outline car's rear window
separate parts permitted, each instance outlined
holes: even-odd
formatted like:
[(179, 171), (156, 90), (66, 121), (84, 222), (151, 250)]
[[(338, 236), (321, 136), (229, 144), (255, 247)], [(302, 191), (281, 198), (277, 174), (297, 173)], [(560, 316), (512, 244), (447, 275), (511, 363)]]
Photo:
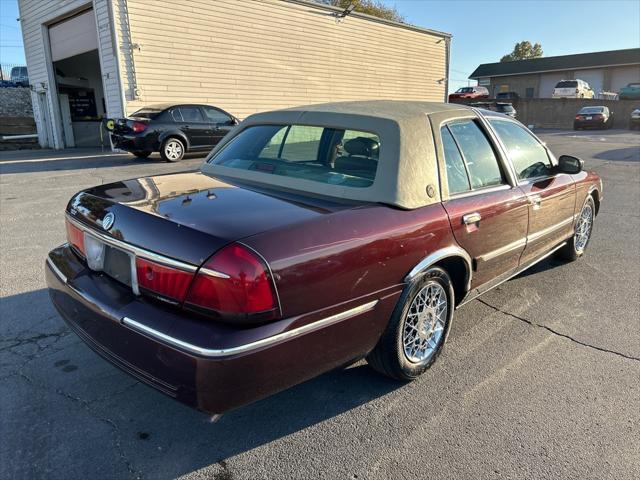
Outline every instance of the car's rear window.
[(578, 85), (577, 81), (562, 81), (558, 83), (555, 88), (577, 88)]
[(603, 113), (604, 109), (603, 107), (584, 107), (578, 112), (581, 114), (590, 114)]
[(364, 188), (374, 184), (379, 158), (380, 140), (377, 134), (361, 131), (302, 125), (257, 125), (249, 127), (240, 133), (218, 153), (208, 160), (209, 163), (226, 167), (349, 187)]
[(163, 110), (148, 108), (144, 108), (135, 112), (130, 116), (132, 117), (143, 118), (152, 119), (158, 116), (162, 111)]

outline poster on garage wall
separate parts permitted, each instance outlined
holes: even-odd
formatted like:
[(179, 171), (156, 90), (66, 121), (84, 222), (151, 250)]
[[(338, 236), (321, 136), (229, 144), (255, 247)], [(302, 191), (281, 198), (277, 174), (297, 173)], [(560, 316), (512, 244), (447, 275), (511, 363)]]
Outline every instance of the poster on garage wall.
[(97, 118), (97, 113), (95, 97), (93, 90), (68, 90), (69, 104), (72, 120), (75, 121), (91, 120)]

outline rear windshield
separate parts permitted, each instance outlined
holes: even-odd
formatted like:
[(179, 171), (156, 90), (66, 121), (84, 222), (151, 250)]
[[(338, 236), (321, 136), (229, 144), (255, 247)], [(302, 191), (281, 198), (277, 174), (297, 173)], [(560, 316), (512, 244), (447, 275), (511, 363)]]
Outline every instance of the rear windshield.
[(562, 81), (557, 84), (555, 88), (577, 88), (578, 84), (577, 81), (573, 80), (575, 81)]
[(218, 153), (207, 161), (209, 163), (226, 167), (349, 187), (364, 188), (373, 184), (377, 170), (380, 146), (380, 139), (376, 134), (359, 131), (300, 125), (257, 125), (249, 127), (240, 133)]
[(132, 117), (143, 118), (152, 119), (158, 116), (162, 111), (163, 110), (147, 108), (143, 108), (135, 112), (130, 116)]
[(584, 107), (578, 112), (581, 114), (592, 114), (601, 113), (605, 110), (604, 109), (603, 107)]

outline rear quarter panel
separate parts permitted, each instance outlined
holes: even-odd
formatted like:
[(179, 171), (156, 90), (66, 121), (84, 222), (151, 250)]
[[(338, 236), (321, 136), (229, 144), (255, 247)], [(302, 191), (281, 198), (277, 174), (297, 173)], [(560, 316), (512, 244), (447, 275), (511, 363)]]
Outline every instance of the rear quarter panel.
[(342, 304), (346, 308), (402, 291), (405, 275), (429, 253), (454, 243), (448, 218), (440, 203), (413, 210), (402, 210), (380, 205), (368, 205), (321, 216), (247, 238), (243, 242), (260, 252), (271, 265), (280, 298), (283, 316), (290, 317)]

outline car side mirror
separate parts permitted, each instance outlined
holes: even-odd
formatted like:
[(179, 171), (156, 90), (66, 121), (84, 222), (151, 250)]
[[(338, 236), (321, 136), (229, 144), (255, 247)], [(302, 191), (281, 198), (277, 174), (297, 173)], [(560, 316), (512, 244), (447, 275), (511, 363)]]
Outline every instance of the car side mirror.
[(234, 117), (226, 123), (228, 123), (228, 125), (237, 125), (239, 124), (239, 120), (237, 118)]
[(584, 161), (581, 159), (573, 156), (567, 155), (561, 155), (558, 160), (558, 171), (561, 173), (572, 174), (576, 174), (581, 172), (584, 168)]

